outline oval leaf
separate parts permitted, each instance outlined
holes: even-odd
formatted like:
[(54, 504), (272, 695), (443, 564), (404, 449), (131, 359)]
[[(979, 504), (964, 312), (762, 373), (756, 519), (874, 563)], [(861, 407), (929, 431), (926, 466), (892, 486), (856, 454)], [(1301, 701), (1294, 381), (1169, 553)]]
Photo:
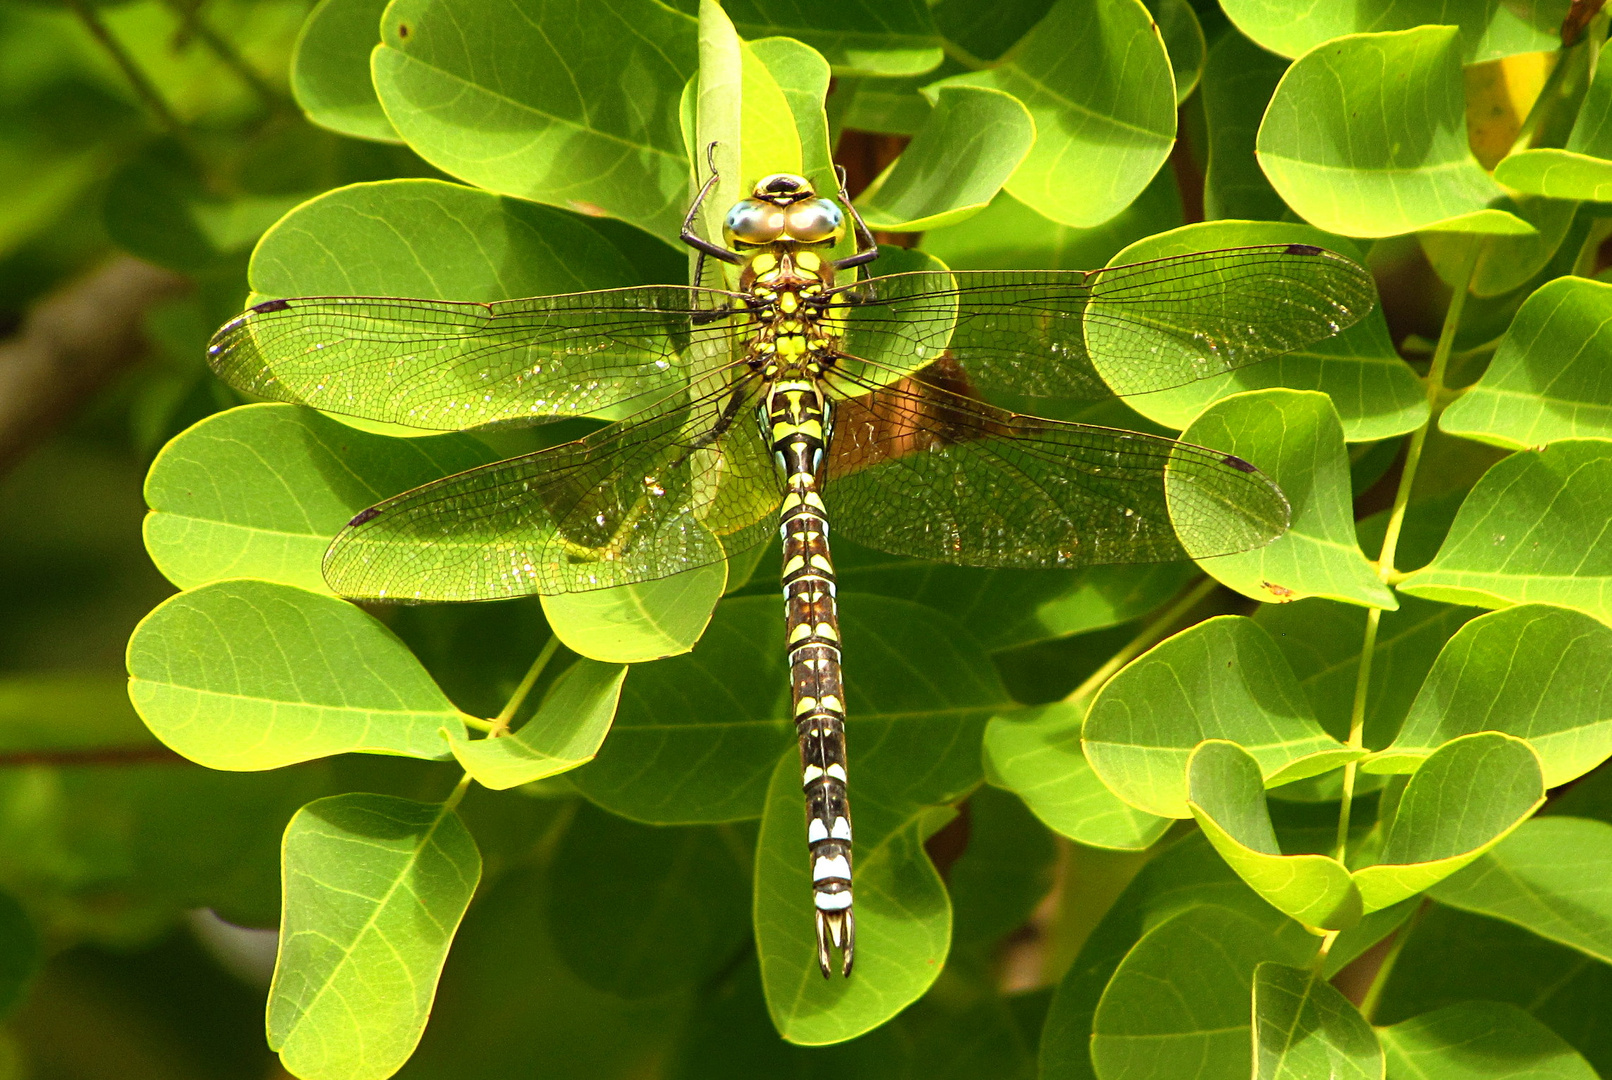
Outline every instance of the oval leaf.
[(716, 563), (657, 580), (587, 592), (542, 596), (542, 608), (557, 637), (574, 652), (607, 663), (639, 663), (687, 653), (701, 637), (727, 585), (727, 563)]
[(1370, 1024), (1340, 992), (1313, 971), (1265, 961), (1256, 968), (1253, 989), (1254, 1080), (1295, 1080), (1312, 1077), (1333, 1080), (1384, 1080), (1384, 1052)]
[(1194, 751), (1188, 765), (1188, 805), (1209, 840), (1244, 881), (1272, 905), (1305, 925), (1325, 929), (1344, 930), (1358, 922), (1362, 913), (1361, 897), (1344, 866), (1336, 860), (1319, 854), (1282, 855), (1269, 815), (1258, 761), (1234, 743), (1216, 740), (1202, 742)]
[(267, 1021), (269, 1042), (289, 1071), (306, 1080), (380, 1080), (393, 1074), (411, 1056), (427, 1021), (446, 953), (481, 875), (481, 857), (468, 831), (449, 807), (372, 794), (353, 793), (318, 800), (301, 809), (287, 827), (283, 848), (284, 904), (274, 982), (270, 989)]
[(870, 227), (890, 231), (918, 232), (957, 223), (985, 209), (1036, 142), (1036, 127), (1028, 110), (1013, 96), (993, 88), (964, 85), (941, 85), (936, 92), (935, 105), (921, 130), (897, 159), (858, 199), (858, 207)]
[(1071, 840), (1093, 847), (1140, 851), (1152, 846), (1167, 830), (1172, 819), (1145, 813), (1123, 802), (1103, 785), (1085, 758), (1080, 742), (1084, 705), (1060, 702), (993, 716), (986, 728), (983, 752), (988, 782), (1016, 793), (1044, 825)]
[(291, 63), (291, 89), (299, 107), (316, 124), (344, 135), (393, 143), (402, 141), (386, 116), (370, 77), (370, 54), (380, 41), (380, 23), (386, 0), (321, 0), (304, 22)]
[(1356, 870), (1354, 878), (1368, 912), (1385, 908), (1424, 890), (1480, 857), (1524, 822), (1543, 803), (1544, 791), (1538, 757), (1526, 741), (1487, 731), (1452, 740), (1429, 757), (1411, 779), (1399, 801), (1378, 865)]
[(1198, 564), (1219, 581), (1249, 597), (1266, 602), (1283, 602), (1315, 596), (1390, 610), (1398, 604), (1361, 551), (1355, 538), (1348, 456), (1336, 411), (1325, 394), (1277, 389), (1241, 393), (1214, 403), (1182, 433), (1184, 441), (1228, 452), (1260, 469), (1282, 489), (1292, 510), (1288, 531), (1267, 545), (1251, 551), (1199, 560)]
[(440, 760), (449, 756), (441, 728), (463, 735), (463, 719), (408, 649), (377, 620), (347, 602), (270, 582), (239, 580), (216, 583), (174, 596), (147, 615), (133, 633), (128, 646), (129, 696), (156, 737), (179, 753), (210, 768), (240, 770), (268, 769), (340, 753), (367, 752)]
[(1107, 683), (1090, 708), (1081, 740), (1086, 757), (1102, 782), (1126, 803), (1162, 817), (1188, 818), (1186, 771), (1192, 750), (1207, 739), (1227, 739), (1243, 747), (1258, 761), (1267, 786), (1329, 771), (1357, 754), (1321, 730), (1283, 657), (1267, 634), (1246, 617), (1223, 616), (1203, 621), (1170, 638), (1132, 662)]
[(1491, 466), (1464, 501), (1445, 541), (1432, 563), (1408, 576), (1398, 587), (1403, 592), (1445, 602), (1499, 609), (1517, 603), (1547, 603), (1580, 610), (1605, 622), (1612, 622), (1612, 534), (1604, 526), (1612, 514), (1612, 441), (1562, 441), (1542, 450), (1517, 453)]
[(1461, 59), (1470, 64), (1521, 53), (1555, 50), (1560, 44), (1558, 32), (1567, 8), (1566, 0), (1518, 4), (1492, 0), (1451, 6), (1436, 0), (1419, 0), (1316, 6), (1302, 0), (1224, 0), (1222, 7), (1239, 30), (1265, 48), (1291, 58), (1337, 37), (1369, 30), (1407, 30), (1423, 24), (1438, 23), (1454, 24), (1459, 33)]
[(1174, 80), (1168, 56), (1153, 20), (1139, 0), (1060, 0), (998, 67), (951, 78), (949, 84), (991, 87), (1012, 94), (1028, 108), (1035, 122), (1036, 144), (1005, 186), (1016, 199), (1055, 221), (1082, 228), (1098, 225), (1122, 211), (1147, 185), (1169, 155), (1176, 133)]
[(1612, 345), (1612, 285), (1569, 276), (1550, 281), (1531, 294), (1519, 309), (1484, 375), (1441, 415), (1438, 427), (1446, 432), (1516, 450), (1567, 439), (1612, 436), (1612, 380), (1607, 380), (1603, 359)]
[(615, 714), (627, 667), (581, 658), (557, 679), (534, 715), (511, 734), (499, 738), (470, 740), (449, 731), (444, 732), (455, 758), (476, 781), (489, 788), (503, 790), (567, 771), (592, 759), (608, 733)]
[(1370, 772), (1410, 772), (1448, 740), (1477, 731), (1499, 731), (1527, 740), (1540, 756), (1545, 788), (1552, 788), (1586, 774), (1612, 754), (1612, 628), (1580, 613), (1541, 605), (1525, 605), (1482, 616), (1465, 624), (1444, 647), (1417, 696), (1393, 745), (1368, 760), (1363, 767)]
[(1471, 1000), (1449, 1005), (1380, 1030), (1380, 1037), (1386, 1054), (1388, 1080), (1596, 1080), (1599, 1075), (1583, 1057), (1551, 1029), (1518, 1006), (1495, 1001)]
[(656, 235), (675, 235), (686, 209), (689, 168), (682, 141), (679, 104), (683, 89), (697, 67), (695, 20), (652, 0), (612, 0), (584, 5), (554, 0), (523, 6), (490, 7), (475, 0), (406, 0), (388, 5), (372, 67), (375, 89), (394, 127), (416, 152), (441, 170), (494, 192), (624, 219)]
[(1440, 221), (1480, 210), (1503, 193), (1473, 157), (1467, 143), (1459, 30), (1448, 26), (1426, 26), (1400, 32), (1357, 34), (1330, 41), (1297, 59), (1278, 84), (1258, 133), (1257, 151), (1262, 169), (1287, 204), (1318, 228), (1348, 236), (1379, 237), (1414, 231)]

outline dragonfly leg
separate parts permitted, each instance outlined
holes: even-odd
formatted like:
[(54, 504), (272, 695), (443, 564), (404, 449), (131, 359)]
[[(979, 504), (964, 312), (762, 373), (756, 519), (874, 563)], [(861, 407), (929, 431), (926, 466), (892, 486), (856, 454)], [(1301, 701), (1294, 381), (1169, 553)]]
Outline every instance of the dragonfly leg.
[(696, 266), (693, 284), (700, 285), (702, 281), (704, 257), (710, 256), (735, 265), (742, 265), (747, 260), (739, 254), (699, 236), (694, 229), (694, 224), (701, 206), (719, 179), (714, 162), (714, 150), (718, 144), (714, 142), (707, 147), (707, 158), (712, 173), (701, 188), (686, 217), (680, 232), (680, 240), (700, 253)]
[(846, 192), (845, 183), (846, 176), (843, 166), (835, 166), (839, 181), (839, 195), (843, 204), (852, 217), (857, 245), (857, 253), (835, 261), (833, 265), (835, 269), (846, 269), (872, 262), (879, 257), (878, 244)]

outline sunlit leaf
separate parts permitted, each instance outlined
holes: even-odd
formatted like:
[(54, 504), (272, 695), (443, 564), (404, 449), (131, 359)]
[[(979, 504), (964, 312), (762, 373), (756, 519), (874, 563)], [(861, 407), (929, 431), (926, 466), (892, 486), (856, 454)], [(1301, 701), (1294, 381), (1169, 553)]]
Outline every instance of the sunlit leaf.
[(469, 740), (449, 731), (447, 738), (455, 758), (476, 781), (492, 789), (507, 789), (570, 770), (592, 759), (610, 729), (627, 668), (582, 658), (559, 677), (533, 716), (511, 734), (500, 738)]
[(1390, 1080), (1595, 1080), (1597, 1073), (1576, 1051), (1549, 1028), (1516, 1006), (1493, 1001), (1475, 1000), (1454, 1004), (1383, 1029), (1379, 1032), (1387, 1058), (1387, 1075)]
[(1306, 1080), (1324, 1075), (1332, 1080), (1382, 1080), (1384, 1074), (1383, 1051), (1369, 1023), (1340, 992), (1314, 972), (1267, 961), (1256, 968), (1253, 991), (1254, 1080)]
[(1242, 32), (1265, 48), (1282, 55), (1295, 56), (1329, 40), (1357, 32), (1405, 30), (1424, 24), (1456, 24), (1462, 62), (1472, 63), (1520, 53), (1554, 50), (1560, 43), (1556, 35), (1567, 9), (1567, 0), (1489, 0), (1452, 7), (1435, 0), (1368, 0), (1362, 3), (1318, 8), (1301, 0), (1225, 0), (1225, 12)]
[(401, 141), (382, 108), (370, 76), (370, 54), (380, 41), (380, 19), (386, 3), (373, 0), (322, 0), (305, 20), (292, 61), (291, 85), (298, 104), (313, 122), (345, 135), (389, 142)]

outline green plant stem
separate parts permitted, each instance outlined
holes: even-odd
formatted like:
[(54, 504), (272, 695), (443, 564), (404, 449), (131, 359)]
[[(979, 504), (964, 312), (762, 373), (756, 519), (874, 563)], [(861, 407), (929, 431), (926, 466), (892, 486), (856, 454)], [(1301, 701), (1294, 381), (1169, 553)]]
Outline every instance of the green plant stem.
[(171, 136), (188, 146), (188, 134), (183, 123), (131, 55), (116, 38), (87, 0), (67, 0), (68, 6), (122, 72), (135, 94)]
[(182, 21), (186, 30), (193, 34), (270, 109), (277, 109), (283, 102), (282, 96), (246, 60), (230, 41), (222, 36), (203, 19), (199, 3), (193, 6), (184, 0), (168, 0), (168, 5)]
[(488, 731), (489, 738), (502, 736), (508, 732), (509, 725), (546, 667), (559, 647), (559, 638), (552, 634), (549, 639), (504, 707), (493, 721)]
[[(1378, 578), (1386, 583), (1396, 578), (1395, 559), (1409, 500), (1427, 438), (1437, 419), (1444, 394), (1443, 383), (1456, 334), (1461, 319), (1482, 241), (1473, 237), (1458, 277), (1460, 284), (1452, 296), (1424, 386), (1429, 413), (1425, 423), (1412, 433), (1377, 563)], [(1364, 748), (1363, 731), (1371, 670), (1382, 610), (1374, 608), (1368, 611), (1351, 712), (1348, 746), (1359, 751)], [(1345, 764), (1336, 848), (1338, 861), (1346, 861), (1348, 835), (1357, 770), (1356, 760)]]
[(1065, 702), (1076, 703), (1095, 693), (1116, 673), (1133, 659), (1170, 633), (1177, 622), (1219, 585), (1215, 579), (1205, 576), (1123, 647), (1065, 698)]
[(464, 797), (472, 780), (471, 774), (467, 771), (461, 777), (457, 784), (444, 801), (443, 810), (444, 815), (452, 811), (457, 807)]

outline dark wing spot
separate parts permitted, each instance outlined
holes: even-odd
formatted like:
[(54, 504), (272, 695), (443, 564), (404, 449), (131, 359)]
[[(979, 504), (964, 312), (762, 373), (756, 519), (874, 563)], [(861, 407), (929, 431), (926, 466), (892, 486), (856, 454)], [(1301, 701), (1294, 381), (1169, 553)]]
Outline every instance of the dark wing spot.
[(381, 512), (379, 507), (369, 507), (362, 511), (351, 519), (348, 523), (349, 528), (361, 525), (377, 517)]
[(1255, 466), (1245, 460), (1233, 455), (1228, 454), (1222, 457), (1222, 462), (1246, 473), (1252, 473), (1257, 471)]
[(261, 303), (252, 307), (250, 311), (261, 314), (286, 310), (291, 306), (288, 300), (281, 299), (276, 299)]
[(1318, 246), (1305, 244), (1290, 244), (1285, 248), (1285, 253), (1290, 255), (1313, 256), (1321, 254), (1324, 249)]

